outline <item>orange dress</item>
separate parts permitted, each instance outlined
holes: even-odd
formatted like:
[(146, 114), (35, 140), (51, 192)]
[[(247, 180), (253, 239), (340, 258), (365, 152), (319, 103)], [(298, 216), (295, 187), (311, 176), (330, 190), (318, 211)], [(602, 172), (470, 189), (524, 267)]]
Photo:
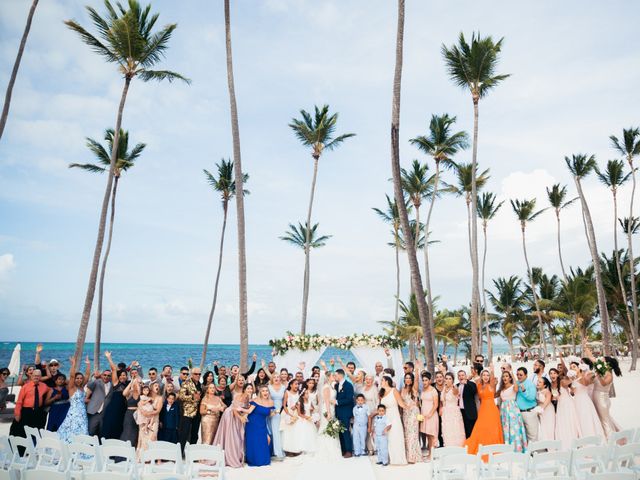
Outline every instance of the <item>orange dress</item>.
[(477, 419), (470, 437), (466, 440), (465, 445), (467, 446), (469, 454), (477, 454), (479, 445), (503, 444), (504, 440), (499, 410), (495, 403), (494, 395), (496, 390), (490, 386), (478, 387), (478, 395), (481, 401)]

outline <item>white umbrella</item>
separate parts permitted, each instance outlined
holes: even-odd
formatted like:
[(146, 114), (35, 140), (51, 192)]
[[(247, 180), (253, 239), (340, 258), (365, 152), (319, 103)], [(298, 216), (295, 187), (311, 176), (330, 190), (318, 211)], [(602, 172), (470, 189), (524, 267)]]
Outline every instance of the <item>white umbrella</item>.
[(8, 368), (11, 376), (18, 376), (20, 372), (20, 358), (21, 344), (18, 343), (15, 347), (12, 354), (9, 364)]

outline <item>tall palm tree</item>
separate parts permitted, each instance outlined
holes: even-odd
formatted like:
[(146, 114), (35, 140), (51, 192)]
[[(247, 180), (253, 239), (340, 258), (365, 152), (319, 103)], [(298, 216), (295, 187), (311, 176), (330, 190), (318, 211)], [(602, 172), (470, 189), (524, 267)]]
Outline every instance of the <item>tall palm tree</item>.
[[(248, 354), (248, 310), (247, 287), (246, 260), (245, 218), (244, 205), (244, 195), (235, 195), (236, 203), (238, 258), (239, 307), (240, 353), (240, 371), (246, 371)], [(234, 179), (237, 191), (244, 191), (243, 182), (244, 176), (242, 166), (240, 137), (237, 105), (235, 91), (231, 35), (230, 12), (230, 0), (224, 0), (225, 41), (227, 78), (230, 106), (230, 115), (232, 136), (234, 171)]]
[[(625, 158), (628, 163), (632, 177), (632, 189), (629, 207), (629, 218), (634, 218), (634, 202), (637, 183), (636, 174), (634, 164), (634, 158), (640, 155), (640, 128), (633, 128), (624, 129), (621, 141), (614, 135), (610, 136), (612, 147)], [(631, 285), (636, 286), (635, 275), (635, 258), (633, 253), (632, 236), (631, 229), (627, 229), (627, 236), (628, 262), (631, 278)], [(631, 294), (633, 318), (633, 326), (632, 330), (637, 334), (640, 323), (638, 316), (638, 305), (636, 288), (632, 288)], [(635, 370), (637, 359), (637, 353), (632, 361), (631, 370)], [(636, 341), (633, 345), (637, 345)]]
[(522, 238), (523, 251), (532, 293), (539, 326), (540, 341), (545, 359), (547, 356), (546, 343), (544, 333), (544, 325), (541, 313), (536, 289), (536, 285), (529, 262), (527, 253), (525, 232), (527, 224), (536, 219), (545, 209), (536, 211), (536, 199), (530, 199), (510, 201), (514, 212), (520, 223)]
[(605, 295), (602, 281), (601, 270), (597, 245), (593, 224), (589, 208), (582, 187), (581, 180), (591, 173), (594, 169), (596, 165), (595, 155), (588, 156), (584, 154), (575, 154), (570, 158), (565, 156), (565, 162), (574, 179), (581, 203), (583, 220), (593, 264), (599, 311), (601, 321), (604, 353), (607, 355), (611, 355), (611, 333)]
[(405, 4), (405, 0), (398, 0), (398, 10), (395, 52), (395, 63), (392, 93), (391, 140), (391, 166), (395, 200), (399, 208), (399, 213), (402, 232), (407, 242), (407, 254), (413, 288), (417, 299), (417, 306), (423, 332), (423, 338), (427, 368), (432, 372), (435, 367), (435, 346), (432, 326), (428, 321), (428, 309), (424, 293), (417, 257), (415, 245), (411, 239), (411, 228), (406, 207), (404, 203), (404, 195), (402, 189), (400, 163), (399, 138), (401, 82), (402, 74)]
[[(484, 324), (486, 329), (488, 358), (492, 360), (493, 356), (492, 341), (490, 333), (489, 317), (485, 286), (485, 271), (487, 251), (487, 232), (488, 222), (496, 216), (504, 201), (496, 203), (496, 195), (490, 192), (486, 192), (478, 199), (477, 208), (477, 214), (482, 219), (483, 239), (483, 254), (482, 267), (481, 284), (483, 296)], [(480, 342), (482, 346), (482, 323), (480, 326)]]
[(618, 220), (621, 227), (625, 235), (632, 235), (637, 233), (640, 229), (640, 219), (637, 217), (625, 217)]
[(521, 280), (516, 276), (512, 276), (507, 279), (502, 277), (493, 280), (493, 282), (496, 293), (489, 291), (489, 298), (500, 319), (503, 335), (509, 344), (511, 356), (515, 356), (513, 347), (514, 337), (517, 331), (517, 326), (524, 316), (523, 308), (526, 302), (526, 297), (521, 288)]
[(8, 116), (11, 100), (13, 88), (15, 84), (16, 79), (30, 30), (34, 14), (39, 1), (40, 0), (33, 0), (29, 12), (16, 58), (6, 90), (4, 103), (0, 119), (0, 140), (2, 137)]
[(567, 277), (562, 257), (561, 242), (560, 213), (562, 210), (572, 204), (579, 197), (576, 197), (570, 200), (566, 201), (567, 191), (567, 186), (562, 186), (559, 184), (554, 184), (550, 190), (547, 186), (546, 190), (549, 202), (555, 213), (557, 222), (557, 242), (560, 264), (563, 276), (566, 280)]
[[(223, 212), (223, 220), (221, 232), (217, 272), (215, 280), (213, 299), (208, 319), (203, 346), (200, 368), (204, 368), (208, 346), (212, 322), (216, 307), (217, 301), (219, 282), (221, 271), (229, 202), (236, 194), (236, 186), (234, 178), (233, 163), (230, 159), (226, 160), (223, 158), (220, 163), (216, 163), (217, 176), (205, 169), (202, 170), (211, 188), (220, 195)], [(243, 184), (248, 181), (249, 176), (245, 173), (243, 176)], [(243, 195), (249, 194), (248, 190), (244, 190)]]
[[(306, 224), (310, 226), (318, 171), (319, 159), (325, 150), (330, 151), (341, 145), (346, 139), (356, 135), (352, 133), (334, 136), (339, 113), (329, 114), (329, 106), (325, 105), (319, 109), (316, 105), (314, 117), (304, 110), (299, 111), (303, 119), (293, 119), (289, 125), (296, 136), (304, 146), (311, 147), (311, 155), (314, 160), (314, 165)], [(311, 238), (308, 238), (305, 250), (305, 269), (302, 308), (301, 329), (301, 334), (306, 334), (307, 313), (309, 289), (309, 254)], [(312, 233), (307, 229), (307, 234)]]
[(396, 273), (396, 283), (395, 310), (394, 321), (398, 321), (400, 294), (400, 266), (399, 262), (400, 240), (399, 232), (400, 230), (400, 223), (398, 209), (396, 202), (389, 197), (389, 195), (385, 195), (387, 203), (387, 208), (384, 210), (374, 207), (373, 209), (380, 219), (391, 225), (394, 242), (395, 253)]
[(423, 225), (420, 221), (420, 208), (422, 204), (422, 200), (433, 195), (434, 189), (434, 176), (428, 176), (428, 164), (421, 164), (418, 160), (414, 159), (409, 170), (401, 168), (401, 181), (403, 190), (411, 203), (415, 209), (415, 226), (416, 232), (413, 238), (417, 238), (419, 235), (418, 229)]
[(557, 351), (556, 326), (554, 322), (559, 319), (563, 320), (570, 317), (558, 307), (558, 297), (561, 286), (561, 282), (557, 275), (548, 276), (539, 268), (532, 268), (532, 274), (539, 291), (539, 296), (538, 301), (540, 314), (548, 330), (553, 350), (553, 358), (556, 358)]
[(595, 315), (598, 304), (596, 288), (594, 288), (593, 275), (592, 267), (584, 271), (579, 268), (574, 271), (572, 270), (563, 284), (559, 294), (558, 301), (562, 309), (570, 313), (574, 316), (574, 329), (572, 333), (572, 340), (575, 354), (575, 331), (577, 330), (581, 336), (582, 352), (586, 346), (585, 325), (589, 325)]
[[(478, 138), (479, 101), (510, 75), (496, 73), (499, 57), (501, 51), (503, 38), (495, 43), (491, 36), (483, 37), (473, 32), (470, 45), (461, 32), (457, 44), (450, 47), (442, 45), (441, 51), (451, 80), (458, 86), (471, 93), (474, 111), (474, 124), (473, 133), (471, 194), (472, 198), (472, 212), (476, 211), (477, 194), (476, 177)], [(478, 273), (477, 220), (474, 214), (471, 221), (472, 271), (472, 317), (471, 321), (472, 341), (472, 358), (477, 354), (479, 333), (479, 304)]]
[[(147, 145), (143, 143), (137, 144), (132, 150), (128, 152), (128, 143), (129, 135), (128, 131), (121, 130), (115, 167), (113, 174), (113, 188), (111, 194), (111, 208), (108, 237), (99, 277), (98, 294), (98, 304), (94, 348), (94, 364), (96, 370), (100, 370), (100, 359), (104, 285), (107, 262), (109, 257), (111, 248), (116, 207), (116, 199), (118, 183), (122, 173), (132, 167)], [(72, 168), (77, 168), (94, 173), (104, 173), (110, 166), (111, 153), (113, 148), (115, 133), (113, 129), (107, 129), (104, 136), (108, 149), (104, 148), (100, 143), (93, 139), (87, 138), (87, 146), (97, 159), (98, 164), (83, 164), (73, 163), (68, 166)]]
[[(429, 183), (426, 184), (424, 190), (414, 188), (413, 192), (426, 193), (420, 198), (424, 198), (430, 193), (431, 199), (425, 226), (425, 232), (429, 232), (430, 223), (436, 198), (438, 194), (440, 167), (449, 168), (454, 165), (452, 158), (456, 153), (468, 147), (468, 134), (463, 131), (452, 133), (451, 128), (456, 121), (456, 117), (451, 117), (446, 113), (442, 115), (432, 115), (429, 125), (429, 131), (426, 135), (422, 135), (411, 139), (410, 143), (414, 145), (425, 154), (432, 156), (435, 162), (436, 169), (432, 184), (430, 188), (431, 192), (428, 192)], [(434, 313), (430, 277), (428, 242), (424, 250), (425, 274), (425, 288), (427, 292), (428, 321), (432, 326), (434, 322)], [(413, 185), (418, 186), (425, 182), (405, 182), (409, 184), (404, 186), (404, 190)], [(417, 213), (419, 207), (413, 201)], [(416, 218), (419, 224), (418, 212)], [(412, 178), (419, 178), (413, 174)]]
[(631, 176), (632, 172), (626, 173), (624, 170), (624, 162), (620, 160), (608, 160), (605, 171), (601, 171), (596, 164), (595, 169), (596, 175), (601, 182), (611, 190), (613, 201), (613, 223), (614, 253), (615, 265), (621, 294), (625, 301), (623, 302), (625, 309), (626, 318), (629, 325), (632, 338), (632, 361), (631, 368), (634, 369), (638, 354), (637, 345), (637, 334), (627, 299), (626, 289), (619, 257), (618, 236), (618, 210), (617, 197), (618, 189), (627, 182)]
[(79, 365), (86, 337), (86, 333), (94, 297), (99, 265), (104, 239), (107, 214), (116, 165), (116, 157), (119, 147), (122, 118), (129, 88), (134, 77), (146, 82), (152, 80), (160, 81), (167, 80), (171, 82), (178, 79), (190, 84), (188, 79), (173, 71), (152, 69), (162, 60), (167, 49), (169, 41), (177, 25), (169, 24), (154, 33), (152, 31), (160, 14), (151, 14), (151, 6), (141, 7), (137, 0), (129, 0), (127, 9), (118, 2), (115, 8), (109, 0), (105, 0), (106, 16), (102, 18), (96, 10), (89, 6), (85, 7), (98, 33), (97, 38), (74, 20), (68, 20), (64, 23), (79, 35), (82, 41), (108, 62), (117, 64), (118, 70), (125, 78), (115, 122), (113, 145), (110, 161), (110, 171), (102, 203), (98, 232), (84, 306), (76, 342), (75, 359)]

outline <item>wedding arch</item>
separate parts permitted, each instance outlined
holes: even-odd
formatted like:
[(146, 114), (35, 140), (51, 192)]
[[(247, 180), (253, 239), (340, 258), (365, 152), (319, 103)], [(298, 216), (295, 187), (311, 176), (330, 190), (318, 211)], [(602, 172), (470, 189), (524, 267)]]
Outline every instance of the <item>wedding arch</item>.
[(342, 336), (332, 336), (316, 334), (299, 335), (288, 332), (285, 337), (270, 340), (269, 344), (273, 349), (272, 353), (278, 368), (285, 368), (294, 373), (302, 361), (309, 369), (316, 365), (328, 347), (350, 351), (365, 371), (374, 372), (375, 363), (379, 361), (383, 362), (386, 358), (385, 350), (388, 350), (395, 369), (399, 369), (403, 362), (402, 349), (404, 342), (396, 336), (365, 334), (357, 334)]

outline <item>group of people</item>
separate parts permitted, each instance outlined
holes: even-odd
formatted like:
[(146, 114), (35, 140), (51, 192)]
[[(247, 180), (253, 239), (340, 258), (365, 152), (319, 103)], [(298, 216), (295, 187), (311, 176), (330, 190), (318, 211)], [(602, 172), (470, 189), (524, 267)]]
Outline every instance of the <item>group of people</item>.
[(306, 453), (324, 461), (377, 454), (377, 463), (399, 465), (428, 460), (433, 447), (466, 445), (470, 453), (476, 453), (480, 445), (507, 443), (513, 445), (514, 451), (523, 452), (530, 441), (558, 439), (567, 450), (575, 438), (594, 435), (607, 436), (620, 429), (609, 413), (614, 375), (621, 374), (616, 358), (605, 357), (609, 370), (601, 375), (593, 370), (593, 356), (561, 362), (547, 371), (543, 360), (536, 360), (531, 374), (524, 366), (513, 372), (510, 364), (503, 362), (499, 381), (494, 375), (493, 363), (486, 368), (483, 355), (476, 356), (469, 375), (463, 370), (455, 371), (444, 355), (435, 373), (427, 372), (421, 363), (405, 362), (402, 373), (395, 373), (388, 351), (385, 365), (378, 361), (371, 373), (357, 368), (354, 362), (323, 362), (308, 370), (302, 362), (294, 373), (265, 360), (256, 372), (256, 355), (248, 371), (242, 373), (236, 364), (228, 368), (215, 362), (213, 369), (202, 374), (201, 368), (182, 367), (176, 378), (170, 365), (149, 368), (145, 378), (138, 362), (115, 364), (110, 352), (104, 352), (110, 368), (92, 373), (88, 357), (82, 373), (71, 357), (69, 377), (61, 373), (59, 361), (40, 362), (42, 347), (38, 346), (35, 365), (25, 367), (10, 434), (24, 436), (24, 426), (55, 430), (64, 441), (71, 442), (76, 434), (86, 434), (129, 441), (141, 453), (151, 441), (162, 440), (179, 444), (183, 450), (188, 442), (216, 445), (224, 449), (226, 464), (231, 467), (268, 465), (271, 461)]

